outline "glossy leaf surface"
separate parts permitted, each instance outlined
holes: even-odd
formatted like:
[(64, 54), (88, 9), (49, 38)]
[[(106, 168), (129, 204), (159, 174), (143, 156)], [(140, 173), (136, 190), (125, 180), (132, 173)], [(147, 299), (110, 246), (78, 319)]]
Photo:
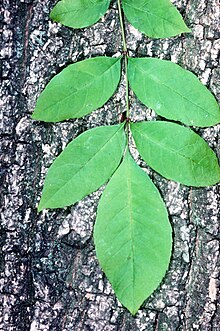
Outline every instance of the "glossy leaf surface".
[(171, 230), (166, 209), (158, 191), (150, 179), (144, 171), (140, 169), (131, 157), (129, 153), (127, 153), (122, 163), (109, 182), (102, 196), (98, 207), (97, 216), (94, 232), (94, 237), (97, 256), (100, 262), (101, 266), (108, 278), (120, 302), (133, 314), (135, 314), (145, 299), (157, 288), (165, 274), (169, 264), (172, 242)]
[(47, 122), (56, 122), (71, 118), (79, 118), (91, 112), (104, 105), (107, 101), (114, 93), (120, 80), (121, 72), (121, 63), (120, 58), (100, 57), (84, 60), (70, 65), (52, 79), (48, 84), (40, 96), (37, 102), (33, 117), (35, 119)]
[(194, 74), (169, 61), (152, 58), (129, 58), (129, 81), (133, 90), (142, 103), (154, 110), (160, 115), (168, 119), (180, 121), (188, 125), (193, 125), (201, 127), (205, 127), (214, 125), (220, 122), (220, 112), (218, 104), (214, 97), (202, 83), (198, 79)]
[(74, 28), (81, 28), (89, 26), (95, 23), (104, 15), (108, 8), (111, 0), (63, 0), (58, 2), (51, 12), (50, 17), (53, 21), (59, 22), (66, 26)]
[(190, 129), (174, 123), (156, 121), (152, 122), (142, 122), (131, 124), (132, 133), (139, 153), (149, 166), (166, 178), (170, 179), (189, 186), (204, 186), (213, 185), (220, 181), (220, 169), (216, 155), (202, 138)]
[(100, 127), (89, 130), (79, 136), (71, 142), (54, 162), (48, 171), (40, 203), (38, 209), (39, 211), (45, 208), (60, 208), (73, 204), (92, 192), (96, 190), (108, 180), (119, 164), (123, 154), (126, 140), (124, 132), (123, 124), (112, 126)]
[(141, 32), (145, 33), (148, 36), (154, 38), (165, 38), (175, 36), (180, 34), (184, 32), (191, 32), (185, 24), (179, 12), (169, 0), (122, 0), (124, 12), (129, 22), (136, 28)]

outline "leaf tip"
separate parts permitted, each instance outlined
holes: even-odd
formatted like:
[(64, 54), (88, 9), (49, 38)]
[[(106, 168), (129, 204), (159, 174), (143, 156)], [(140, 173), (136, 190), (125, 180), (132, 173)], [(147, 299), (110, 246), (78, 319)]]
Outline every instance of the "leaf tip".
[(131, 306), (125, 306), (129, 311), (132, 315), (134, 317), (138, 312), (140, 308), (144, 301), (139, 302), (141, 301), (138, 302), (140, 303), (136, 302), (132, 302), (134, 303), (129, 305)]
[(140, 308), (135, 308), (131, 309), (128, 309), (130, 313), (131, 313), (134, 318), (137, 313), (139, 309)]
[(31, 116), (32, 119), (34, 120), (38, 120), (38, 115), (37, 117), (36, 112), (34, 112)]
[(43, 209), (45, 208), (43, 208), (39, 206), (38, 205), (37, 212), (40, 213)]
[(56, 13), (55, 15), (53, 8), (49, 15), (49, 17), (52, 21), (57, 22), (57, 18)]
[(38, 213), (42, 211), (42, 210), (46, 208), (47, 207), (43, 206), (42, 201), (42, 199), (41, 199), (38, 205), (37, 209)]
[(40, 110), (42, 109), (36, 108), (31, 116), (32, 119), (37, 121), (48, 122), (46, 123), (51, 122), (56, 122), (56, 120), (52, 118), (49, 118), (49, 120), (47, 114), (42, 111)]
[(32, 112), (31, 118), (34, 120), (41, 120), (41, 116), (40, 115), (41, 113), (39, 108), (37, 104), (36, 106), (33, 113)]
[(184, 32), (185, 33), (191, 33), (193, 31), (191, 29), (186, 26), (186, 28)]

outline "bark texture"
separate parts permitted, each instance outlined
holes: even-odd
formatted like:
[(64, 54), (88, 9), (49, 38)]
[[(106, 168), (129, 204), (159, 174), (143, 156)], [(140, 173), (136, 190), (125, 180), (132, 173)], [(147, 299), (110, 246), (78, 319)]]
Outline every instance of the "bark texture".
[[(61, 331), (138, 331), (164, 331), (185, 330), (218, 331), (220, 323), (218, 280), (219, 262), (219, 185), (200, 189), (189, 188), (164, 179), (154, 172), (150, 173), (153, 180), (159, 188), (168, 208), (173, 229), (174, 241), (173, 254), (169, 270), (162, 284), (143, 305), (136, 316), (132, 317), (119, 303), (97, 262), (92, 236), (96, 210), (101, 191), (96, 192), (70, 208), (37, 214), (36, 207), (39, 200), (47, 168), (68, 142), (82, 132), (95, 126), (118, 123), (125, 102), (124, 93), (124, 82), (110, 101), (102, 108), (83, 118), (55, 124), (46, 124), (31, 120), (36, 100), (46, 83), (67, 64), (96, 55), (117, 55), (122, 49), (116, 2), (112, 1), (110, 9), (102, 20), (93, 26), (82, 30), (73, 30), (51, 22), (48, 16), (56, 0), (4, 0), (0, 7), (2, 36), (1, 50), (2, 68), (1, 105), (3, 117), (1, 124), (1, 176), (0, 273), (0, 330), (6, 331)], [(220, 72), (218, 58), (220, 48), (219, 29), (219, 0), (175, 0), (175, 4), (181, 11), (193, 34), (162, 40), (150, 40), (127, 24), (128, 47), (131, 56), (150, 56), (170, 59), (197, 74), (220, 101)], [(220, 157), (220, 125), (198, 131)], [(132, 94), (132, 120), (151, 119), (157, 116), (145, 107)], [(134, 154), (142, 168), (146, 166), (134, 150)]]

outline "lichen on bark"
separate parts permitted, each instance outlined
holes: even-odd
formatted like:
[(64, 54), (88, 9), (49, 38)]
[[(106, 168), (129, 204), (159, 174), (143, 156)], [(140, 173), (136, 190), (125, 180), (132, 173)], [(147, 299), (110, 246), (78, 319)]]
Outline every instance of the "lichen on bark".
[[(118, 302), (96, 259), (92, 235), (97, 205), (102, 189), (69, 208), (37, 214), (36, 208), (48, 167), (68, 142), (82, 132), (97, 125), (116, 124), (124, 107), (124, 82), (115, 95), (103, 108), (83, 118), (57, 124), (46, 124), (30, 120), (37, 98), (48, 81), (67, 64), (96, 55), (114, 56), (122, 50), (120, 31), (116, 2), (112, 1), (109, 12), (96, 24), (86, 29), (72, 30), (50, 21), (49, 13), (56, 1), (52, 0), (38, 1), (3, 1), (0, 11), (3, 19), (1, 57), (3, 61), (2, 71), (1, 102), (3, 118), (1, 125), (1, 209), (0, 291), (2, 302), (0, 309), (0, 330), (52, 330), (73, 331), (92, 330), (96, 331), (177, 330), (219, 330), (218, 284), (219, 256), (219, 185), (201, 189), (188, 188), (166, 180), (150, 170), (150, 175), (160, 190), (169, 211), (174, 233), (174, 250), (169, 270), (162, 284), (144, 304), (134, 319)], [(178, 7), (192, 30), (191, 34), (163, 40), (150, 40), (128, 25), (126, 30), (130, 55), (157, 57), (174, 61), (197, 74), (216, 96), (220, 100), (218, 57), (220, 44), (219, 37), (219, 16), (217, 0), (178, 0), (173, 3)], [(207, 129), (197, 130), (220, 157), (220, 125)], [(136, 120), (156, 118), (156, 114), (142, 105), (132, 93), (132, 117)], [(135, 155), (140, 165), (146, 167), (139, 156)]]

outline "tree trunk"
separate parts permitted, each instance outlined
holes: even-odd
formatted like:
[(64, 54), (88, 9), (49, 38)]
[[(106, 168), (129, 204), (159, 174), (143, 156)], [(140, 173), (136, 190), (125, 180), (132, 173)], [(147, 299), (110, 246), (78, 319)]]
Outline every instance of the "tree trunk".
[[(96, 126), (118, 123), (125, 104), (124, 82), (113, 97), (102, 108), (83, 118), (55, 124), (47, 124), (30, 119), (36, 100), (48, 81), (67, 64), (98, 55), (118, 55), (122, 50), (119, 21), (116, 2), (112, 1), (109, 11), (96, 25), (82, 30), (73, 30), (50, 21), (49, 12), (57, 1), (51, 0), (28, 1), (4, 0), (1, 6), (3, 37), (1, 55), (3, 62), (2, 70), (1, 105), (4, 113), (1, 128), (1, 191), (2, 219), (0, 227), (1, 238), (0, 269), (0, 331), (50, 330), (75, 331), (89, 330), (96, 331), (130, 331), (145, 330), (149, 331), (194, 330), (219, 331), (220, 319), (218, 300), (219, 240), (219, 186), (204, 188), (191, 188), (166, 180), (151, 171), (151, 177), (159, 189), (168, 208), (173, 229), (174, 243), (172, 258), (169, 269), (160, 287), (145, 301), (135, 318), (120, 305), (100, 268), (96, 257), (92, 235), (98, 201), (101, 194), (101, 189), (70, 208), (44, 211), (38, 214), (36, 209), (48, 167), (68, 142), (85, 130)], [(127, 42), (130, 56), (152, 56), (171, 60), (196, 73), (220, 101), (220, 92), (218, 59), (219, 47), (219, 0), (176, 0), (175, 2), (193, 33), (164, 40), (151, 40), (127, 24)], [(220, 157), (220, 125), (201, 130), (196, 129)], [(145, 107), (131, 94), (132, 120), (151, 119), (157, 116)], [(138, 162), (143, 167), (147, 167), (139, 157)]]

